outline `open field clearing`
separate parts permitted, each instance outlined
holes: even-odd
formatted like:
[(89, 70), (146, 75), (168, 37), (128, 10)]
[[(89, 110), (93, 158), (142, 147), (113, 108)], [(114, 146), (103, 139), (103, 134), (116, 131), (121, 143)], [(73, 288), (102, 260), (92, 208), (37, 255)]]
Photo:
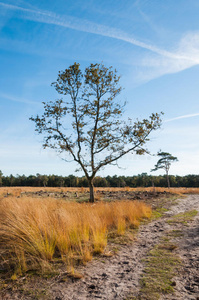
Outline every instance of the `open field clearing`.
[[(87, 193), (89, 192), (89, 188), (83, 187), (1, 187), (0, 190), (0, 195), (11, 194), (14, 196), (19, 196), (24, 193), (34, 193), (38, 192), (55, 193), (75, 193), (82, 194)], [(126, 187), (122, 188), (114, 187), (115, 188), (107, 187), (96, 187), (94, 191), (98, 193), (117, 192), (135, 192), (133, 193), (140, 192), (157, 192), (162, 193), (167, 192), (175, 194), (199, 194), (199, 188), (184, 188), (186, 187), (173, 188), (171, 187), (170, 189), (166, 188), (156, 187), (142, 187), (136, 188)]]
[(87, 204), (88, 192), (86, 188), (33, 188), (26, 187), (1, 189), (0, 204), (0, 217), (1, 227), (0, 231), (1, 255), (1, 294), (3, 300), (20, 299), (70, 300), (102, 299), (134, 300), (179, 299), (199, 299), (199, 290), (197, 253), (199, 249), (198, 232), (199, 195), (182, 196), (180, 200), (178, 196), (165, 193), (165, 189), (158, 192), (134, 189), (96, 189), (97, 200), (96, 204)]
[[(97, 187), (95, 190), (95, 198), (96, 202), (103, 201), (105, 202), (127, 200), (142, 200), (148, 204), (153, 208), (156, 208), (156, 200), (154, 203), (153, 199), (164, 198), (172, 195), (177, 196), (189, 194), (199, 194), (199, 188), (151, 188), (132, 188), (128, 187), (120, 188), (108, 188)], [(48, 187), (0, 187), (0, 198), (10, 197), (23, 198), (34, 198), (50, 199), (48, 198), (58, 199), (71, 202), (89, 202), (89, 188), (81, 187), (52, 187), (54, 188)]]

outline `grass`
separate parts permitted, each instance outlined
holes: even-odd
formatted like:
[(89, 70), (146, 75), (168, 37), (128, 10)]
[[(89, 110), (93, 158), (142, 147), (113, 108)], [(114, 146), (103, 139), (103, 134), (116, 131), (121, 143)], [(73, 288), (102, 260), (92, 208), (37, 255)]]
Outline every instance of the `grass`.
[[(176, 200), (178, 199), (178, 196), (176, 195), (170, 195), (170, 196), (165, 198), (165, 197), (156, 198), (154, 202), (154, 200), (153, 198), (148, 200), (147, 201), (146, 203), (151, 205), (153, 208), (150, 220), (155, 220), (160, 218), (164, 216), (167, 211), (169, 211), (170, 207), (178, 203)], [(149, 222), (150, 221), (146, 219), (143, 223), (145, 224)]]
[[(105, 256), (113, 255), (112, 244), (107, 245), (108, 242), (113, 242), (116, 247), (114, 250), (117, 252), (121, 244), (126, 244), (136, 231), (140, 223), (150, 218), (157, 218), (162, 216), (171, 205), (175, 203), (176, 195), (168, 198), (155, 199), (154, 204), (152, 199), (146, 201), (154, 207), (155, 211), (151, 215), (151, 209), (142, 202), (128, 201), (114, 201), (110, 200), (106, 202), (102, 200), (100, 191), (125, 191), (132, 192), (149, 190), (151, 189), (113, 188), (97, 188), (98, 202), (92, 205), (86, 202), (88, 199), (88, 188), (49, 188), (13, 187), (0, 189), (0, 269), (3, 280), (0, 280), (0, 289), (6, 287), (8, 277), (16, 286), (22, 278), (30, 280), (31, 276), (38, 275), (42, 275), (42, 280), (59, 274), (64, 263), (67, 267), (67, 272), (65, 272), (62, 279), (66, 281), (67, 277), (80, 278), (83, 276), (76, 271), (76, 265), (80, 263), (85, 264), (97, 254), (102, 255), (101, 259)], [(52, 199), (53, 193), (67, 193), (69, 197), (62, 199)], [(52, 194), (46, 198), (43, 196), (39, 198), (34, 192), (42, 190)], [(163, 251), (173, 252), (173, 249), (160, 249), (157, 251)], [(176, 231), (173, 235), (179, 236), (182, 234)], [(156, 189), (156, 191), (164, 191), (169, 189)], [(44, 292), (39, 290), (34, 293), (39, 294)], [(25, 277), (21, 277), (22, 274), (28, 274)], [(144, 285), (142, 292), (144, 296)], [(145, 297), (144, 299), (155, 299)], [(31, 193), (29, 195), (23, 192)], [(164, 243), (169, 242), (165, 240)], [(164, 252), (163, 256), (167, 254)]]
[(118, 235), (124, 235), (125, 231), (131, 228), (135, 228), (139, 226), (140, 221), (151, 216), (151, 208), (142, 202), (128, 201), (117, 201), (109, 203), (99, 202), (93, 205), (85, 203), (70, 202), (48, 198), (46, 199), (41, 199), (26, 197), (18, 198), (18, 196), (0, 199), (0, 254), (2, 263), (1, 268), (8, 271), (13, 280), (24, 273), (38, 270), (42, 273), (49, 272), (53, 272), (53, 267), (57, 264), (64, 263), (72, 268), (78, 263), (86, 264), (87, 261), (91, 260), (93, 255), (103, 253), (106, 248), (107, 243), (108, 233), (114, 231)]
[(176, 249), (176, 245), (170, 242), (169, 239), (164, 239), (161, 243), (157, 245), (150, 251), (148, 256), (146, 260), (146, 267), (144, 271), (143, 276), (141, 280), (141, 287), (139, 299), (155, 300), (159, 299), (161, 294), (167, 294), (173, 292), (173, 286), (175, 286), (175, 282), (172, 281), (172, 278), (176, 275), (176, 271), (180, 264), (180, 260), (173, 251)]
[[(89, 188), (79, 187), (27, 187), (1, 187), (0, 190), (0, 196), (8, 194), (12, 196), (19, 196), (23, 193), (28, 192), (32, 193), (37, 192), (42, 190), (43, 191), (51, 193), (61, 193), (59, 192), (66, 193), (77, 193), (78, 195), (83, 197), (83, 195), (89, 192)], [(199, 188), (184, 188), (186, 187), (173, 188), (167, 189), (169, 188), (155, 187), (155, 189), (152, 187), (141, 187), (135, 188), (127, 187), (121, 188), (113, 187), (115, 188), (105, 187), (98, 187), (100, 188), (95, 188), (95, 192), (99, 192), (103, 191), (108, 192), (124, 191), (129, 192), (146, 192), (144, 191), (153, 192), (167, 192), (179, 195), (184, 194), (199, 194)]]
[[(156, 300), (160, 299), (163, 294), (168, 294), (174, 292), (174, 288), (176, 284), (173, 280), (173, 277), (178, 274), (181, 264), (180, 258), (176, 255), (175, 250), (177, 246), (172, 240), (176, 238), (182, 238), (184, 235), (183, 231), (178, 229), (174, 229), (166, 233), (168, 234), (161, 238), (161, 242), (157, 245), (149, 252), (145, 260), (145, 268), (142, 277), (140, 281), (141, 288), (138, 296), (136, 297), (131, 296), (126, 299), (133, 300), (137, 299), (141, 300)], [(199, 213), (195, 210), (191, 210), (186, 212), (177, 214), (171, 218), (166, 222), (173, 225), (181, 224), (185, 225), (192, 220)], [(153, 217), (154, 211), (152, 214), (152, 218), (159, 218), (165, 210), (158, 212), (159, 210), (158, 208)]]
[(170, 224), (177, 224), (181, 223), (186, 224), (191, 221), (192, 221), (194, 217), (198, 214), (198, 211), (196, 210), (189, 210), (191, 211), (187, 211), (183, 213), (180, 213), (174, 216), (167, 221)]
[(154, 220), (162, 217), (164, 213), (168, 211), (168, 209), (161, 207), (159, 208), (158, 208), (152, 212), (152, 217), (151, 215), (152, 220)]
[(172, 238), (183, 237), (184, 236), (184, 232), (183, 234), (182, 230), (175, 229), (177, 230), (173, 230), (168, 233), (168, 236)]

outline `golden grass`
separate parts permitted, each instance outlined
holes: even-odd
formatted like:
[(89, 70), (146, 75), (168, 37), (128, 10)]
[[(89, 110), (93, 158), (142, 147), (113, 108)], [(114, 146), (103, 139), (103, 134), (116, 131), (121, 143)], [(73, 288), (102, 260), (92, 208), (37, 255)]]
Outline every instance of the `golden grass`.
[(151, 192), (167, 192), (175, 194), (199, 194), (199, 188), (195, 188), (177, 187), (170, 188), (158, 187), (142, 187), (134, 188), (124, 187), (126, 188), (122, 188), (127, 191), (138, 192), (138, 191), (142, 192), (146, 191)]
[[(0, 196), (3, 195), (10, 194), (15, 197), (20, 197), (21, 193), (28, 192), (37, 192), (42, 190), (42, 191), (51, 193), (56, 192), (60, 193), (61, 192), (67, 193), (66, 192), (72, 193), (76, 192), (82, 194), (89, 192), (89, 188), (83, 187), (0, 187)], [(133, 192), (145, 192), (143, 191), (153, 192), (154, 188), (152, 187), (141, 187), (135, 188), (127, 187), (121, 188), (113, 187), (115, 188), (105, 187), (96, 187), (95, 189), (96, 193), (98, 191), (114, 192), (113, 191), (118, 192), (122, 191)], [(170, 189), (161, 187), (155, 187), (155, 192), (168, 192), (176, 194), (199, 194), (199, 188), (187, 188), (183, 187), (175, 188), (176, 187)]]
[(149, 218), (151, 215), (151, 208), (143, 203), (131, 201), (119, 201), (108, 203), (100, 202), (92, 205), (84, 203), (70, 202), (49, 198), (41, 199), (26, 197), (8, 197), (0, 199), (0, 250), (1, 260), (7, 268), (14, 269), (16, 273), (22, 273), (28, 270), (44, 266), (49, 266), (53, 262), (58, 261), (65, 262), (69, 265), (73, 265), (77, 261), (85, 263), (90, 260), (94, 254), (103, 252), (107, 244), (107, 236), (109, 231), (115, 230), (119, 234), (124, 234), (126, 229), (139, 226), (139, 222), (144, 218)]
[[(177, 194), (199, 194), (199, 188), (194, 188), (178, 187), (180, 188), (174, 187), (172, 189), (172, 187), (168, 189), (168, 188), (155, 187), (155, 191), (158, 192), (165, 192), (165, 191), (170, 193)], [(154, 191), (154, 188), (150, 187), (152, 188), (143, 188), (142, 191), (146, 190), (147, 191)]]

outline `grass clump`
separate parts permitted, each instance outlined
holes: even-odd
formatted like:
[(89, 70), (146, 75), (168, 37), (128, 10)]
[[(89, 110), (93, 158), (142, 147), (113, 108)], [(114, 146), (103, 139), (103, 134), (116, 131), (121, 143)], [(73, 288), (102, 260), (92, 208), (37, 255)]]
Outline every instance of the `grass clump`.
[(173, 230), (169, 232), (168, 235), (169, 236), (172, 238), (183, 237), (184, 236), (184, 232), (183, 234), (182, 230)]
[(169, 241), (163, 241), (158, 245), (157, 245), (150, 251), (148, 256), (146, 260), (146, 267), (144, 271), (143, 276), (141, 280), (141, 290), (140, 294), (139, 299), (155, 300), (159, 299), (161, 294), (167, 294), (173, 292), (173, 287), (175, 284), (171, 279), (176, 275), (176, 271), (180, 264), (180, 259), (172, 252), (177, 246)]
[(168, 211), (168, 209), (161, 207), (159, 208), (158, 208), (152, 212), (152, 214), (151, 219), (154, 220), (162, 217), (164, 213)]
[(198, 214), (198, 211), (196, 210), (189, 210), (191, 211), (187, 211), (183, 213), (180, 213), (174, 216), (167, 221), (170, 224), (177, 223), (175, 224), (179, 223), (186, 224), (191, 221), (192, 221), (194, 217)]
[(13, 272), (16, 276), (32, 270), (40, 270), (40, 272), (53, 272), (53, 266), (59, 263), (66, 263), (69, 267), (79, 263), (85, 263), (92, 259), (92, 255), (103, 253), (107, 244), (107, 237), (109, 232), (114, 230), (117, 234), (122, 235), (129, 228), (139, 227), (139, 223), (142, 219), (151, 217), (151, 208), (143, 203), (128, 201), (117, 201), (110, 203), (100, 202), (92, 205), (87, 203), (81, 203), (51, 199), (12, 198), (10, 197), (1, 200), (0, 205), (0, 253), (2, 260), (1, 268), (4, 270), (9, 270), (12, 277)]

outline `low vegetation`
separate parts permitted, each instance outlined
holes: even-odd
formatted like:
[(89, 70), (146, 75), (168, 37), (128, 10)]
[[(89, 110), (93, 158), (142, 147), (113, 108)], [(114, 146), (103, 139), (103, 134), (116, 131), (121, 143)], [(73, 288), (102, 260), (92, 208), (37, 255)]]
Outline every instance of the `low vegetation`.
[[(82, 277), (81, 269), (76, 266), (80, 264), (85, 264), (94, 257), (98, 260), (105, 260), (104, 256), (113, 256), (121, 246), (134, 240), (139, 224), (145, 224), (152, 220), (165, 216), (169, 208), (176, 203), (176, 199), (182, 190), (178, 189), (176, 194), (167, 193), (168, 189), (158, 188), (155, 193), (152, 188), (96, 188), (96, 197), (98, 201), (94, 204), (88, 204), (88, 189), (84, 187), (78, 188), (68, 188), (14, 187), (6, 188), (0, 187), (0, 271), (1, 275), (0, 288), (3, 292), (15, 288), (24, 295), (31, 294), (34, 299), (49, 299), (48, 290), (45, 284), (46, 280), (58, 280), (62, 282), (68, 281), (70, 276), (74, 280)], [(161, 294), (172, 292), (175, 284), (172, 278), (181, 263), (175, 253), (176, 246), (172, 238), (184, 236), (180, 228), (170, 231), (166, 237), (148, 253), (145, 270), (141, 282), (141, 289), (138, 298), (132, 297), (127, 299), (159, 299)], [(195, 209), (166, 219), (171, 225), (186, 224), (198, 213)], [(34, 289), (30, 283), (34, 280)]]
[(140, 295), (139, 299), (155, 300), (160, 298), (160, 294), (165, 294), (172, 293), (175, 283), (172, 279), (176, 274), (177, 270), (180, 265), (180, 260), (174, 252), (176, 245), (172, 243), (169, 239), (165, 239), (157, 245), (150, 251), (146, 260), (146, 267), (144, 271), (143, 276), (141, 280), (141, 288)]
[[(10, 196), (19, 197), (25, 194), (27, 196), (29, 192), (31, 197), (34, 192), (34, 194), (39, 192), (46, 193), (57, 193), (60, 197), (62, 193), (68, 193), (69, 196), (71, 196), (71, 199), (77, 198), (77, 196), (83, 196), (83, 194), (88, 198), (89, 189), (86, 187), (32, 187), (28, 186), (24, 187), (16, 187), (0, 187), (0, 196)], [(169, 188), (171, 189), (160, 187), (146, 187), (132, 188), (127, 186), (122, 188), (116, 187), (96, 187), (95, 192), (99, 194), (115, 192), (127, 193), (152, 193), (151, 196), (153, 196), (157, 193), (168, 193), (173, 194), (178, 196), (185, 194), (199, 194), (199, 188)], [(53, 197), (55, 196), (57, 195), (53, 195)]]
[(196, 210), (189, 210), (191, 211), (187, 211), (183, 213), (180, 213), (174, 216), (167, 221), (170, 224), (176, 224), (181, 223), (186, 224), (190, 221), (192, 221), (194, 217), (198, 214), (198, 211)]
[(168, 209), (161, 207), (163, 208), (158, 208), (152, 212), (152, 217), (153, 221), (155, 219), (161, 218), (162, 217), (164, 213), (168, 211)]
[(39, 270), (39, 272), (45, 272), (57, 264), (64, 263), (71, 267), (78, 263), (85, 263), (92, 259), (92, 255), (103, 253), (107, 244), (108, 233), (113, 230), (119, 235), (123, 235), (126, 229), (139, 227), (140, 220), (151, 217), (151, 208), (142, 202), (129, 201), (99, 202), (93, 205), (49, 198), (45, 199), (30, 198), (25, 196), (20, 198), (17, 194), (16, 196), (5, 197), (0, 200), (0, 252), (2, 264), (0, 269), (4, 272), (8, 272), (13, 278), (24, 273)]

